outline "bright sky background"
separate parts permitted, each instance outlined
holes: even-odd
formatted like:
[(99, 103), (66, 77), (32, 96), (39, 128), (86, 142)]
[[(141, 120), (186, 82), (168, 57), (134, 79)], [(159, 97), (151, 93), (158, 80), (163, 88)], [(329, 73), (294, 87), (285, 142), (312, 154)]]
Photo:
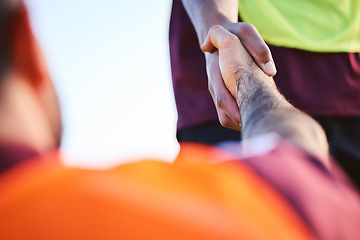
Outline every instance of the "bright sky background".
[(49, 0), (25, 0), (29, 9), (33, 29), (46, 55), (52, 76), (58, 92), (62, 108), (64, 127), (63, 147), (67, 164), (94, 167), (110, 166), (144, 156), (155, 157), (170, 161), (177, 155), (178, 147), (175, 136), (176, 126), (176, 113), (172, 90), (168, 46), (168, 29), (171, 5), (171, 0), (159, 0), (155, 1), (141, 0), (63, 0), (59, 1)]

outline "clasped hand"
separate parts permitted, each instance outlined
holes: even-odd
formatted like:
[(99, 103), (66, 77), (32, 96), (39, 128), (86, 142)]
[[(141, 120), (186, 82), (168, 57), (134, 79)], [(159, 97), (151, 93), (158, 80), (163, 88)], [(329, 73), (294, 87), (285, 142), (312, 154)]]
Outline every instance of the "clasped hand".
[(201, 47), (205, 54), (207, 67), (208, 83), (209, 90), (214, 101), (220, 122), (223, 126), (237, 130), (241, 130), (241, 122), (236, 92), (238, 83), (245, 70), (256, 70), (251, 65), (255, 62), (259, 68), (269, 76), (275, 75), (276, 71), (269, 48), (263, 40), (253, 25), (246, 23), (231, 23), (224, 27), (217, 25), (213, 26), (209, 31), (207, 38)]

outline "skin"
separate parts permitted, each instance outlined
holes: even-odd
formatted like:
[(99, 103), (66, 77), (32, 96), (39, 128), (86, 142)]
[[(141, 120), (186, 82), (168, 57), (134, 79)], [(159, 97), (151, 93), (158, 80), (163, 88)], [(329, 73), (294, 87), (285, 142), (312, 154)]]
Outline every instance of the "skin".
[[(242, 127), (243, 140), (259, 135), (274, 132), (310, 154), (319, 158), (326, 164), (328, 164), (328, 145), (325, 133), (318, 123), (309, 116), (292, 106), (278, 91), (272, 77), (267, 76), (255, 63), (238, 38), (234, 37), (231, 33), (221, 26), (217, 25), (209, 29), (209, 34), (202, 47), (203, 51), (213, 52), (218, 51), (220, 71), (222, 76), (236, 76), (233, 78), (224, 78), (224, 84), (236, 101), (239, 111)], [(238, 69), (235, 73), (233, 69)]]
[[(210, 28), (202, 46), (203, 51), (214, 60), (215, 71), (219, 75), (217, 81), (211, 82), (214, 92), (224, 89), (235, 104), (239, 123), (243, 125), (243, 138), (246, 139), (261, 134), (274, 132), (308, 152), (322, 159), (326, 159), (328, 152), (326, 137), (320, 126), (310, 117), (291, 106), (277, 90), (273, 79), (267, 75), (255, 60), (253, 56), (249, 54), (249, 50), (238, 37), (220, 25), (215, 25)], [(52, 101), (57, 96), (52, 86), (45, 81), (38, 88), (34, 84), (36, 79), (32, 79), (35, 75), (27, 74), (27, 71), (22, 72), (23, 66), (33, 66), (29, 64), (25, 64), (10, 57), (10, 52), (9, 55), (3, 54), (1, 62), (6, 63), (0, 74), (0, 142), (7, 143), (16, 143), (26, 145), (35, 149), (40, 153), (58, 147), (61, 129), (61, 124), (57, 101)], [(31, 49), (31, 42), (25, 42), (24, 49)], [(33, 52), (29, 51), (30, 56), (26, 56), (35, 60), (26, 62), (43, 61), (36, 58), (31, 58)], [(220, 97), (219, 106), (227, 105)], [(216, 92), (215, 96), (223, 93)], [(41, 58), (41, 54), (35, 56)], [(23, 39), (32, 40), (28, 37)]]
[[(269, 49), (259, 34), (254, 26), (248, 23), (238, 22), (238, 0), (182, 0), (183, 4), (192, 22), (197, 33), (200, 46), (204, 43), (210, 28), (215, 25), (221, 25), (241, 41), (241, 42), (255, 62), (267, 75), (272, 76), (276, 75), (276, 69)], [(225, 127), (241, 130), (241, 124), (239, 112), (236, 102), (234, 98), (225, 86), (224, 81), (228, 82), (236, 79), (236, 75), (237, 69), (234, 68), (232, 73), (223, 77), (220, 67), (219, 58), (219, 54), (217, 50), (205, 54), (209, 89), (217, 110), (220, 123)]]
[(61, 123), (60, 109), (56, 93), (46, 69), (45, 59), (32, 33), (23, 11), (23, 6), (21, 1), (17, 0), (5, 0), (0, 2), (0, 111), (0, 143), (12, 145), (21, 145), (26, 146), (40, 153), (55, 149), (60, 145), (62, 128)]

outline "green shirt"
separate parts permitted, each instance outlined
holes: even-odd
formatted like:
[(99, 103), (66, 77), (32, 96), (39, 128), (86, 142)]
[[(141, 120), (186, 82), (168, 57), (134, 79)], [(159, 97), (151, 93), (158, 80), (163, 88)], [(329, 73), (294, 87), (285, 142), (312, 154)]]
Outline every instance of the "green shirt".
[(239, 12), (243, 21), (251, 23), (257, 28), (260, 34), (266, 42), (273, 45), (300, 49), (318, 52), (360, 52), (360, 0), (239, 0)]

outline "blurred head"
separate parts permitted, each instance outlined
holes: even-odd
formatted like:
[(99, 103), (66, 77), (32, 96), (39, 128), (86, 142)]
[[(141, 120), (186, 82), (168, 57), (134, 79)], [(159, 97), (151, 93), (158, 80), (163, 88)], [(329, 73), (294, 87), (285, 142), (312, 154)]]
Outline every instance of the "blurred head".
[(0, 145), (25, 145), (32, 148), (37, 151), (41, 152), (53, 149), (59, 147), (61, 136), (61, 123), (60, 110), (56, 93), (50, 78), (44, 57), (38, 44), (32, 32), (29, 22), (28, 14), (25, 6), (21, 0), (0, 0)]

